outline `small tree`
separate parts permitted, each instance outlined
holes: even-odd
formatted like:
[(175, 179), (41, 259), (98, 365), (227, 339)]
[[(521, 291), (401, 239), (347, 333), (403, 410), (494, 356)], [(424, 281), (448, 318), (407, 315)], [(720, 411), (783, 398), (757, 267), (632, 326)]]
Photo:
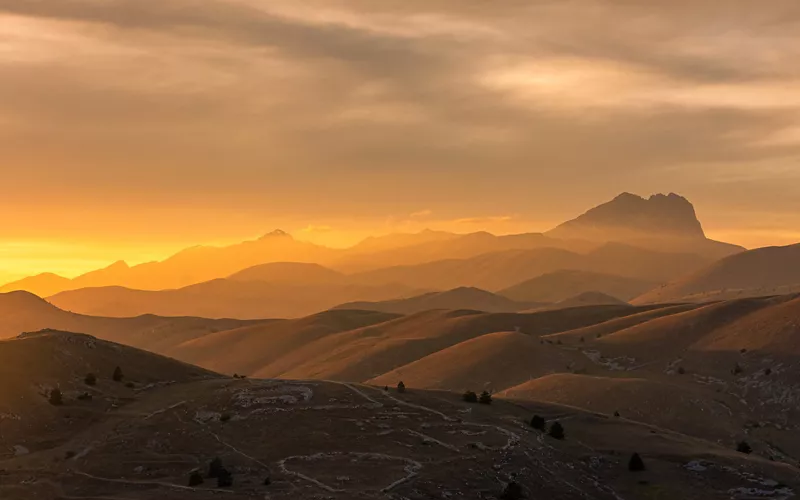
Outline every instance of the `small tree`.
[(217, 484), (218, 488), (227, 488), (233, 486), (233, 477), (231, 472), (224, 468), (222, 468), (219, 472), (217, 479)]
[(558, 422), (554, 422), (551, 426), (549, 431), (549, 435), (553, 438), (559, 440), (565, 440), (565, 434), (563, 426)]
[(59, 406), (63, 404), (63, 398), (60, 389), (55, 388), (50, 391), (49, 397), (49, 403), (55, 406)]
[(477, 403), (478, 401), (478, 397), (476, 393), (472, 391), (466, 391), (462, 396), (464, 401), (470, 403)]
[(546, 429), (546, 420), (542, 417), (538, 415), (534, 415), (531, 420), (530, 424), (532, 428), (544, 432)]
[(218, 456), (210, 462), (209, 467), (209, 471), (207, 476), (210, 478), (219, 478), (220, 472), (224, 469), (222, 461)]
[(397, 385), (397, 391), (400, 393), (404, 393), (406, 389), (406, 387), (403, 381), (400, 381)]
[(523, 491), (521, 485), (515, 481), (511, 480), (505, 487), (500, 497), (503, 500), (519, 500), (524, 498)]
[(200, 485), (204, 483), (204, 479), (202, 475), (197, 471), (195, 471), (191, 473), (189, 480), (188, 486), (190, 487), (194, 487)]
[(734, 367), (731, 372), (732, 372), (733, 375), (738, 375), (742, 373), (743, 371), (742, 367), (737, 363), (735, 363)]
[(231, 415), (227, 413), (220, 415), (220, 421), (224, 423), (225, 422), (227, 422), (231, 420)]
[(619, 417), (621, 416), (619, 412), (620, 411), (615, 411), (614, 413), (614, 417), (620, 418)]
[(123, 380), (124, 376), (122, 371), (120, 367), (118, 365), (114, 370), (112, 378), (115, 382), (120, 382)]
[(678, 374), (682, 375), (685, 374), (685, 370), (684, 367), (680, 366), (677, 371), (678, 373)]
[(634, 453), (631, 457), (629, 461), (628, 467), (630, 471), (636, 472), (645, 470), (645, 466), (643, 461), (638, 453)]
[(84, 381), (86, 385), (92, 386), (96, 385), (97, 380), (96, 377), (93, 373), (88, 373), (85, 377)]
[(480, 396), (479, 401), (480, 404), (489, 405), (493, 404), (492, 403), (492, 398), (491, 394), (487, 391), (483, 391)]
[(737, 444), (737, 451), (741, 453), (748, 454), (752, 453), (753, 449), (746, 441), (742, 441)]

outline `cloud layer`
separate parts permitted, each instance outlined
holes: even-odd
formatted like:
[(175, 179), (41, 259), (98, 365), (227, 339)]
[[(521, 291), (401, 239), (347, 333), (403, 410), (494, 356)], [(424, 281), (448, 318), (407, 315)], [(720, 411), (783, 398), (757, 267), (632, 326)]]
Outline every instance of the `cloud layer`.
[(48, 213), (75, 211), (90, 231), (99, 205), (117, 214), (124, 230), (148, 231), (151, 225), (174, 223), (180, 216), (141, 220), (129, 216), (131, 205), (163, 210), (189, 207), (248, 214), (247, 220), (298, 220), (299, 227), (334, 225), (328, 219), (373, 219), (424, 211), (449, 220), (488, 220), (510, 212), (518, 219), (557, 222), (621, 191), (680, 191), (697, 203), (708, 228), (743, 231), (760, 224), (750, 209), (769, 214), (779, 232), (799, 222), (800, 184), (796, 182), (800, 152), (800, 5), (795, 0), (646, 2), (546, 1), (523, 2), (403, 1), (107, 0), (0, 0), (0, 136), (3, 209), (35, 206), (41, 216), (33, 226), (50, 232)]

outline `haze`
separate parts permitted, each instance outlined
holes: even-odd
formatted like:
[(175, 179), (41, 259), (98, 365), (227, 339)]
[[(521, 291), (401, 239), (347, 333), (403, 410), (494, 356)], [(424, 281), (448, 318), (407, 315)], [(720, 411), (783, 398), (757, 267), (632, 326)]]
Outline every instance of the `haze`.
[(133, 263), (162, 258), (190, 244), (237, 242), (280, 227), (303, 239), (332, 246), (348, 246), (369, 235), (429, 228), (465, 233), (481, 230), (502, 234), (545, 230), (625, 191), (646, 193), (676, 191), (692, 199), (710, 237), (750, 247), (793, 243), (800, 239), (800, 70), (800, 7), (796, 1), (666, 2), (505, 2), (502, 9), (495, 2), (175, 0), (44, 1), (0, 0), (0, 228), (0, 282), (47, 270), (73, 276), (123, 258)]

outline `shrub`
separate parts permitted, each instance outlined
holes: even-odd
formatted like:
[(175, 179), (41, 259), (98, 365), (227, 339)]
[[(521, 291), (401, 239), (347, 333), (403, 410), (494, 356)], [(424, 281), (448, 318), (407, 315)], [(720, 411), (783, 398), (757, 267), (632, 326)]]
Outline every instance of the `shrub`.
[(222, 468), (219, 472), (217, 479), (217, 488), (227, 488), (233, 486), (233, 477), (231, 472), (224, 468)]
[(209, 467), (209, 471), (207, 477), (210, 478), (219, 478), (220, 472), (224, 469), (222, 461), (218, 456), (210, 462)]
[(406, 389), (404, 382), (400, 381), (397, 385), (397, 391), (400, 393), (404, 393)]
[(492, 398), (491, 394), (487, 391), (483, 391), (480, 396), (479, 401), (480, 404), (489, 405), (493, 404), (492, 403)]
[(741, 374), (743, 371), (742, 367), (741, 367), (737, 362), (732, 370), (732, 374), (735, 375)]
[(96, 377), (93, 373), (88, 373), (85, 377), (84, 381), (86, 385), (92, 386), (96, 385), (97, 380)]
[(220, 417), (220, 421), (222, 422), (226, 422), (230, 421), (231, 417), (231, 415), (226, 413), (227, 414), (222, 414)]
[(579, 340), (580, 340), (581, 343), (584, 343), (585, 341), (584, 337), (582, 335)]
[(120, 367), (118, 365), (114, 370), (112, 378), (115, 382), (120, 382), (123, 380), (124, 376), (122, 371)]
[(193, 487), (198, 486), (204, 483), (204, 479), (202, 475), (197, 471), (195, 471), (191, 473), (188, 484), (189, 487)]
[(619, 417), (621, 416), (619, 412), (620, 411), (615, 411), (614, 413), (614, 417), (620, 418)]
[(264, 479), (263, 484), (264, 486), (268, 486), (271, 485), (272, 482), (270, 477), (269, 476)]
[(83, 401), (90, 401), (93, 399), (92, 395), (86, 392), (84, 392), (77, 397), (78, 400)]
[(746, 441), (742, 441), (737, 444), (737, 451), (741, 453), (748, 454), (752, 453), (753, 449), (752, 448)]
[(534, 415), (532, 418), (530, 423), (531, 427), (537, 430), (544, 431), (546, 430), (546, 422), (544, 418), (538, 415)]
[(462, 396), (464, 401), (470, 403), (477, 403), (478, 401), (478, 397), (476, 393), (472, 391), (466, 391)]
[(65, 453), (65, 459), (69, 460), (70, 459), (74, 458), (76, 455), (76, 453), (75, 452), (70, 450)]
[(520, 484), (512, 480), (505, 487), (500, 497), (503, 500), (518, 500), (524, 497), (522, 488)]
[(558, 422), (554, 422), (551, 426), (549, 431), (549, 435), (553, 438), (559, 440), (565, 440), (565, 434), (563, 426)]
[(48, 399), (50, 404), (55, 406), (59, 406), (63, 404), (63, 397), (61, 392), (59, 388), (55, 388), (50, 392)]
[(678, 368), (677, 372), (681, 375), (685, 374), (685, 370), (682, 366)]
[(136, 388), (134, 383), (129, 381), (125, 383), (125, 387), (132, 389)]
[(387, 392), (389, 391), (389, 388), (387, 384), (384, 388), (384, 391)]
[(641, 471), (645, 471), (645, 466), (643, 461), (638, 453), (634, 453), (631, 457), (629, 461), (628, 467), (630, 471), (635, 471), (633, 472)]
[(766, 368), (764, 371), (764, 375), (768, 376), (771, 375), (772, 371), (771, 368)]

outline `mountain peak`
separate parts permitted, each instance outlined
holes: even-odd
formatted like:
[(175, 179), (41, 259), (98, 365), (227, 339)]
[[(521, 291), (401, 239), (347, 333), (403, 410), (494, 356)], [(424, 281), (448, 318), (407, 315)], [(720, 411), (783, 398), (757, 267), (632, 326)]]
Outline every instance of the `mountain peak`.
[(290, 234), (280, 229), (276, 229), (262, 236), (259, 240), (262, 240), (274, 238), (292, 238)]
[(664, 194), (653, 194), (648, 199), (625, 191), (609, 202), (600, 205), (588, 211), (576, 219), (566, 222), (548, 233), (552, 237), (597, 240), (625, 240), (646, 237), (679, 237), (704, 239), (705, 235), (701, 224), (697, 218), (693, 205), (684, 197), (674, 193)]

